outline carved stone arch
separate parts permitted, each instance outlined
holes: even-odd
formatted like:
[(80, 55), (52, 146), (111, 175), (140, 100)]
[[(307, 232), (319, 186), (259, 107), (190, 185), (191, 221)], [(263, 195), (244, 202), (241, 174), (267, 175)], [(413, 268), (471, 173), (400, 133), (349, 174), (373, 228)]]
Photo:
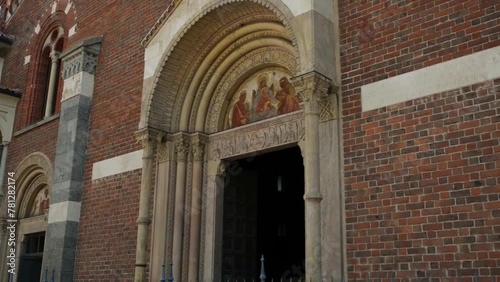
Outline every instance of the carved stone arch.
[[(199, 70), (220, 58), (231, 44), (220, 49), (211, 62), (206, 60), (210, 52), (221, 42), (248, 26), (256, 26), (256, 29), (241, 35), (249, 35), (256, 32), (281, 32), (271, 24), (281, 25), (286, 35), (269, 35), (269, 38), (284, 40), (291, 49), (298, 63), (299, 49), (290, 21), (294, 16), (281, 0), (214, 0), (204, 6), (203, 11), (188, 21), (175, 36), (161, 56), (160, 64), (156, 69), (149, 86), (145, 85), (140, 127), (146, 126), (168, 132), (185, 131), (193, 131), (192, 126), (189, 125), (191, 113), (185, 113), (192, 110), (184, 103), (187, 94), (189, 104), (193, 101), (197, 89), (192, 90), (191, 81), (203, 81), (206, 72), (200, 74)], [(196, 43), (204, 40), (208, 43), (197, 48)], [(262, 22), (269, 24), (267, 29), (257, 25)], [(184, 112), (186, 117), (175, 120), (179, 116), (179, 112)], [(244, 47), (237, 50), (243, 56), (245, 51)], [(199, 132), (199, 127), (194, 130)]]
[(237, 87), (247, 78), (262, 69), (275, 68), (281, 68), (286, 70), (290, 75), (294, 75), (298, 64), (293, 55), (290, 51), (284, 48), (275, 47), (259, 48), (251, 52), (239, 59), (224, 75), (214, 92), (214, 95), (210, 102), (208, 109), (208, 114), (205, 123), (205, 132), (210, 133), (215, 133), (224, 130), (223, 122), (228, 108), (229, 103)]
[(30, 202), (32, 202), (32, 198), (44, 185), (50, 187), (50, 183), (52, 183), (52, 177), (53, 173), (52, 164), (48, 157), (42, 153), (36, 152), (28, 156), (20, 163), (16, 169), (17, 183), (16, 207), (18, 216), (23, 217), (25, 216)]

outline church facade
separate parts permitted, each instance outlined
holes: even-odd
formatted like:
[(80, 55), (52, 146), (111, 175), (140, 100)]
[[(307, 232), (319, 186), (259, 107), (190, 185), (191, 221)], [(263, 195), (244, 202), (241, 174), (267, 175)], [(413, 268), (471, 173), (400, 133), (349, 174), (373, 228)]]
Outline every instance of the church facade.
[(356, 1), (350, 0), (177, 0), (161, 1), (7, 0), (1, 2), (0, 69), (0, 125), (2, 144), (0, 171), (2, 182), (0, 281), (38, 281), (53, 273), (55, 281), (160, 281), (164, 273), (177, 281), (231, 281), (260, 279), (263, 264), (267, 281), (294, 281), (417, 280), (500, 279), (500, 5), (494, 0), (407, 0)]

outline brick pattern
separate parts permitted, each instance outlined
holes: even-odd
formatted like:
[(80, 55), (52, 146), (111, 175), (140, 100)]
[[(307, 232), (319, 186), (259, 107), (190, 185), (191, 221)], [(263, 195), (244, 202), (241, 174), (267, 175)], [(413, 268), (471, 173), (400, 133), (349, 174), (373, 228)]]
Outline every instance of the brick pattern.
[(381, 272), (381, 277), (389, 277), (395, 269), (401, 278), (415, 277), (416, 273), (422, 277), (436, 277), (457, 276), (457, 269), (461, 269), (462, 275), (474, 275), (478, 270), (480, 275), (500, 275), (500, 167), (500, 79), (422, 98), (356, 115), (352, 119), (344, 121), (345, 180), (348, 266), (351, 278), (362, 278), (365, 272)]
[(479, 276), (500, 275), (500, 201), (498, 197), (500, 190), (499, 145), (500, 81), (491, 81), (390, 106), (361, 114), (361, 86), (500, 45), (500, 2), (484, 0), (408, 0), (354, 1), (346, 0), (339, 3), (340, 12), (343, 133), (348, 274), (350, 279), (368, 278), (391, 277), (396, 271), (397, 278), (434, 277), (440, 281), (458, 276), (458, 268), (464, 277), (478, 272)]
[[(144, 49), (140, 42), (168, 5), (170, 1), (151, 1), (146, 5), (140, 1), (96, 1), (78, 0), (72, 2), (71, 15), (78, 14), (78, 22), (76, 33), (65, 41), (65, 46), (70, 47), (83, 40), (103, 35), (102, 49), (99, 56), (91, 112), (81, 216), (76, 259), (75, 281), (132, 281), (135, 261), (135, 248), (137, 232), (136, 222), (139, 203), (140, 170), (133, 171), (91, 182), (92, 163), (141, 149), (133, 134), (139, 123), (142, 89)], [(22, 122), (30, 104), (26, 90), (31, 86), (31, 65), (35, 63), (33, 54), (29, 64), (24, 65), (24, 58), (35, 44), (32, 35), (38, 22), (46, 19), (45, 11), (51, 11), (52, 0), (24, 2), (3, 31), (7, 34), (14, 35), (16, 39), (11, 51), (4, 62), (2, 85), (9, 88), (22, 90), (25, 94), (18, 104), (15, 126), (15, 131), (25, 128), (28, 122)], [(59, 120), (55, 119), (13, 138), (9, 150), (8, 170), (12, 171), (30, 152), (44, 152), (54, 162)], [(66, 31), (70, 29), (75, 23), (70, 18), (65, 24)]]
[(359, 112), (361, 107), (359, 98), (360, 86), (415, 70), (500, 45), (500, 5), (498, 1), (480, 0), (470, 0), (466, 1), (456, 0), (399, 0), (363, 1), (346, 0), (339, 3), (339, 11), (341, 38), (341, 63), (342, 79), (343, 115), (347, 116)]

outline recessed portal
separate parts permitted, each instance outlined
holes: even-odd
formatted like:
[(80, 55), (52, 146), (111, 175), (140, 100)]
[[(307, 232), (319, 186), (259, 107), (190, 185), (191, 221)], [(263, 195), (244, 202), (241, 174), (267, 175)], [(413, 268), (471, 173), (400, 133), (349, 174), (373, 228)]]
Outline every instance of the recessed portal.
[(304, 191), (304, 173), (303, 160), (298, 147), (231, 162), (227, 166), (226, 186), (224, 190), (222, 275), (223, 281), (231, 280), (250, 281), (259, 278), (261, 254), (265, 259), (265, 271), (268, 282), (273, 278), (276, 282), (281, 278), (289, 280), (291, 278), (295, 281), (305, 276), (304, 262), (305, 254), (304, 205), (303, 197)]
[(26, 235), (25, 241), (23, 245), (23, 254), (20, 259), (20, 267), (18, 281), (23, 282), (40, 281), (40, 277), (42, 270), (42, 263), (44, 247), (45, 237), (45, 233), (39, 233), (37, 234), (32, 234)]

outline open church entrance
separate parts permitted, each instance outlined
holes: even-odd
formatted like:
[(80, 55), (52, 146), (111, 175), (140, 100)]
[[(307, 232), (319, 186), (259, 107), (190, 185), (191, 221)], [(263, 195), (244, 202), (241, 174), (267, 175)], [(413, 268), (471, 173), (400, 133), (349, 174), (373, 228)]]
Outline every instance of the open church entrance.
[(281, 278), (291, 279), (305, 276), (304, 264), (305, 252), (304, 207), (303, 195), (304, 191), (304, 174), (303, 159), (298, 147), (288, 149), (230, 162), (227, 169), (226, 186), (224, 190), (222, 275), (223, 281), (244, 280), (250, 281), (260, 276), (260, 264), (261, 254), (265, 259), (265, 271), (268, 282), (273, 278), (277, 281)]
[(32, 234), (26, 235), (24, 244), (23, 245), (23, 254), (20, 259), (20, 264), (18, 282), (36, 282), (40, 281), (41, 277), (42, 269), (42, 263), (44, 247), (45, 237), (45, 233), (39, 233), (37, 234)]

